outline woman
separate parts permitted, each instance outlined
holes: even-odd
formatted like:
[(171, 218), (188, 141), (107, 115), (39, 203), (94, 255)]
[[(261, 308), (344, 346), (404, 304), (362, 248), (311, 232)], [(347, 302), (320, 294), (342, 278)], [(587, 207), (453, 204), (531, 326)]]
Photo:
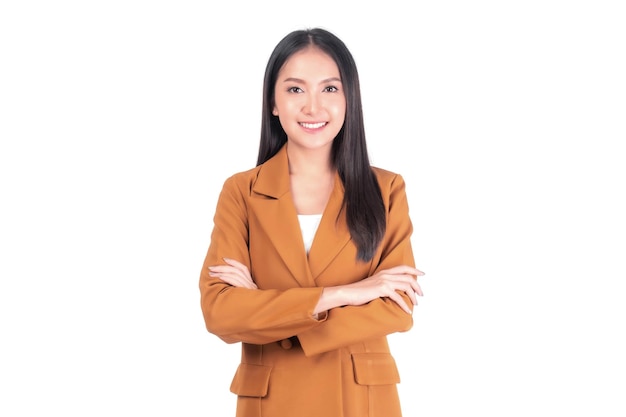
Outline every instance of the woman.
[(242, 359), (231, 385), (231, 391), (238, 395), (237, 416), (393, 417), (401, 415), (396, 386), (400, 378), (385, 336), (412, 328), (412, 310), (422, 292), (416, 278), (424, 274), (415, 268), (410, 239), (412, 229), (402, 176), (370, 166), (365, 137), (357, 68), (343, 41), (323, 29), (293, 31), (279, 42), (268, 61), (264, 82), (261, 139), (256, 168), (228, 177), (218, 199), (210, 245), (200, 277), (201, 305), (208, 331), (229, 343), (242, 342)]

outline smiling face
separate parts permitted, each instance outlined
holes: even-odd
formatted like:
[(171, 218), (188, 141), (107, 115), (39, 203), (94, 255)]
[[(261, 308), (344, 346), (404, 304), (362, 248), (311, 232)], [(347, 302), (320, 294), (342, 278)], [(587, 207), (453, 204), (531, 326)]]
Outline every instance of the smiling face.
[(273, 114), (278, 117), (283, 128), (287, 135), (290, 146), (296, 146), (310, 149), (314, 149), (326, 147), (330, 150), (332, 142), (342, 127), (345, 119), (346, 109), (346, 102), (338, 67), (334, 60), (328, 55), (316, 47), (308, 47), (292, 55), (285, 63), (279, 72), (274, 91), (274, 103)]

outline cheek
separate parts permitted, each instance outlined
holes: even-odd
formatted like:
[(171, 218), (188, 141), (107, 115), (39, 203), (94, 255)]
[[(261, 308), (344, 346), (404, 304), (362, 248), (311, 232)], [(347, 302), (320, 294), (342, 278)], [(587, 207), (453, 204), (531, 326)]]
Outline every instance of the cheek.
[(333, 114), (336, 118), (345, 119), (346, 109), (346, 104), (345, 100), (339, 100), (333, 104), (332, 110)]
[(274, 108), (278, 114), (282, 114), (284, 115), (291, 114), (298, 111), (302, 106), (302, 104), (298, 103), (298, 100), (290, 99), (286, 100), (284, 99), (276, 100), (276, 104), (275, 104)]

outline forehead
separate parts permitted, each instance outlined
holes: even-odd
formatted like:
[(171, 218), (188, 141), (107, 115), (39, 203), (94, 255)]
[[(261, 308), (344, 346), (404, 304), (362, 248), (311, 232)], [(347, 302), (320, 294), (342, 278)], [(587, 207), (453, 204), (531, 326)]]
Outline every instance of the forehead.
[(292, 77), (304, 79), (307, 78), (319, 78), (323, 79), (331, 77), (339, 77), (339, 70), (337, 64), (331, 56), (317, 47), (313, 46), (308, 47), (296, 52), (287, 59), (279, 72), (279, 78)]

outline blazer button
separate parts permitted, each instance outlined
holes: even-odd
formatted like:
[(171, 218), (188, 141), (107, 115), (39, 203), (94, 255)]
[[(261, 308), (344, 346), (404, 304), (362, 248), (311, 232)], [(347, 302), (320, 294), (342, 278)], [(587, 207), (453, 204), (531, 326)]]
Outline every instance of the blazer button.
[(292, 348), (293, 344), (291, 340), (289, 339), (284, 339), (280, 341), (280, 344), (283, 349), (288, 350)]

